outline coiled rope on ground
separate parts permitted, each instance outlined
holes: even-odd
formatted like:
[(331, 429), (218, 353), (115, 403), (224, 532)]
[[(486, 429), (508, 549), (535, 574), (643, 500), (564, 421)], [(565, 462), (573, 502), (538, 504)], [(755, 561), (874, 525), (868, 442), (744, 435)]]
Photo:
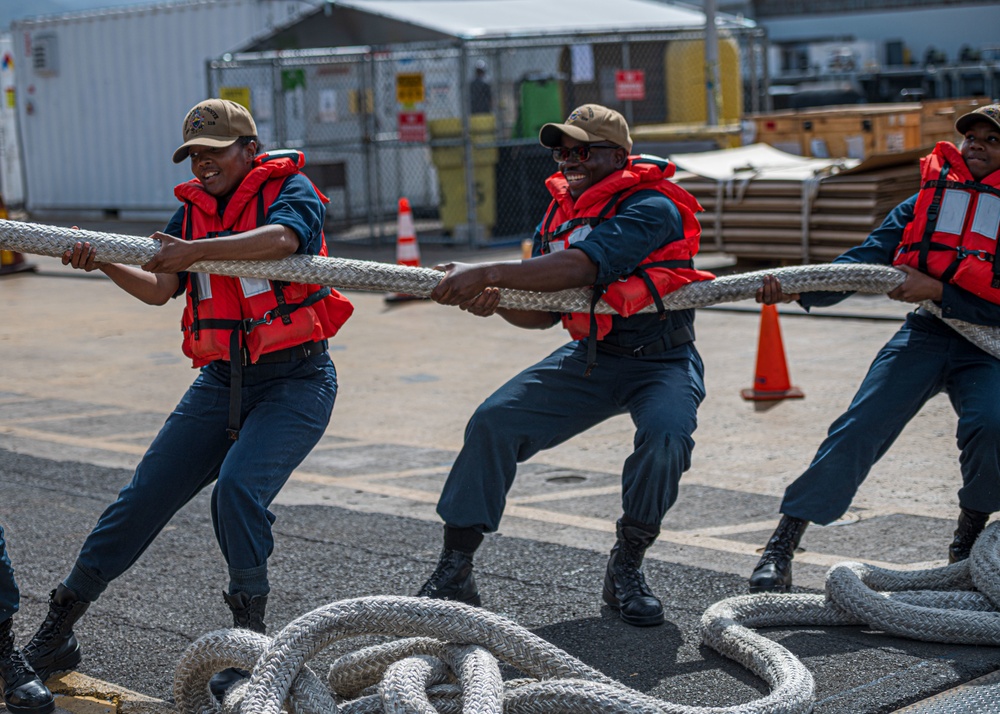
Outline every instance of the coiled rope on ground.
[[(491, 612), (458, 603), (421, 598), (380, 596), (338, 601), (314, 610), (289, 623), (272, 639), (243, 629), (221, 630), (204, 635), (186, 649), (175, 672), (174, 695), (179, 714), (278, 714), (284, 708), (292, 714), (447, 714), (602, 714), (611, 711), (627, 714), (798, 714), (812, 711), (815, 700), (815, 679), (791, 651), (752, 630), (761, 627), (862, 625), (906, 638), (946, 643), (1000, 645), (1000, 523), (992, 523), (980, 536), (968, 560), (940, 568), (905, 573), (854, 562), (837, 564), (828, 572), (826, 594), (765, 594), (740, 596), (717, 602), (704, 613), (701, 622), (703, 642), (767, 682), (770, 693), (753, 701), (726, 707), (687, 706), (656, 699), (618, 683), (513, 622)], [(338, 658), (331, 667), (325, 687), (307, 663), (335, 641), (361, 635), (387, 635), (405, 638), (361, 649)], [(211, 675), (228, 667), (251, 669), (251, 678), (231, 689), (220, 707), (207, 688)], [(502, 681), (499, 662), (515, 667), (528, 678)]]
[[(427, 298), (443, 275), (437, 270), (331, 257), (296, 255), (278, 261), (212, 261), (192, 264), (191, 271), (324, 285), (341, 289), (400, 293)], [(837, 264), (788, 267), (720, 277), (714, 280), (691, 283), (663, 297), (665, 309), (679, 310), (753, 298), (764, 274), (778, 275), (785, 292), (834, 291), (852, 291), (875, 294), (888, 292), (903, 282), (905, 274), (889, 266), (854, 264)], [(159, 242), (149, 238), (80, 230), (23, 222), (0, 220), (0, 248), (17, 252), (59, 257), (77, 242), (91, 242), (101, 261), (140, 265), (149, 261), (159, 249)], [(550, 293), (501, 289), (500, 306), (519, 309), (570, 312), (589, 312), (591, 292), (587, 287)], [(1000, 359), (1000, 330), (942, 318), (969, 341)], [(921, 306), (940, 317), (942, 312), (934, 303), (927, 301)], [(602, 302), (596, 306), (596, 312), (609, 313), (613, 309)], [(642, 312), (650, 312), (656, 309), (652, 304)]]

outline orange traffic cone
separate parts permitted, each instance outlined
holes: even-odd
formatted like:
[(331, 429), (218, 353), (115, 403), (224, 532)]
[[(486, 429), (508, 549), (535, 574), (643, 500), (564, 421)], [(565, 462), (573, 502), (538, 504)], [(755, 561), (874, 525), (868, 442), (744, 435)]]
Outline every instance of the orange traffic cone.
[[(398, 207), (396, 254), (397, 264), (414, 267), (420, 267), (420, 255), (415, 230), (411, 207), (407, 197), (399, 198)], [(396, 302), (409, 300), (422, 299), (415, 296), (397, 293), (391, 293), (385, 296), (386, 302)]]
[(25, 272), (35, 272), (37, 269), (33, 263), (28, 263), (21, 253), (12, 251), (2, 250), (0, 253), (0, 276), (16, 273)]
[(803, 398), (804, 394), (798, 387), (791, 387), (778, 319), (778, 311), (774, 305), (762, 305), (759, 340), (753, 388), (741, 390), (742, 399), (756, 401), (772, 401), (793, 398)]

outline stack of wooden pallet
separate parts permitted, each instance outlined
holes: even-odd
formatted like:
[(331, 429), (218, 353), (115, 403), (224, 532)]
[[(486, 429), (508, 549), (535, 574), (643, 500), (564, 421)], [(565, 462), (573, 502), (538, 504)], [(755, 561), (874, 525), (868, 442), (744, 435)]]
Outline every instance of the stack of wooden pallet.
[(798, 171), (767, 170), (753, 171), (735, 170), (729, 178), (720, 178), (718, 173), (697, 171), (697, 162), (685, 161), (679, 165), (689, 170), (676, 177), (679, 184), (696, 196), (706, 211), (698, 216), (703, 227), (702, 250), (720, 250), (740, 258), (786, 263), (826, 263), (847, 249), (861, 243), (881, 222), (891, 209), (917, 191), (919, 184), (918, 159), (923, 152), (915, 151), (901, 154), (875, 156), (868, 160), (813, 169), (807, 166)]

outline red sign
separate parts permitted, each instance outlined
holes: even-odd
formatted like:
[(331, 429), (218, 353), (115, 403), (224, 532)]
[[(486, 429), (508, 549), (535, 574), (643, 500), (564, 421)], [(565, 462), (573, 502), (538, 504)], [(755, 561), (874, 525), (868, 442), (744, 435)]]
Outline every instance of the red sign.
[(425, 116), (423, 112), (402, 112), (398, 114), (398, 128), (399, 140), (406, 142), (426, 142), (428, 137)]
[(644, 70), (617, 70), (615, 77), (615, 95), (618, 100), (644, 100), (646, 96), (645, 81)]

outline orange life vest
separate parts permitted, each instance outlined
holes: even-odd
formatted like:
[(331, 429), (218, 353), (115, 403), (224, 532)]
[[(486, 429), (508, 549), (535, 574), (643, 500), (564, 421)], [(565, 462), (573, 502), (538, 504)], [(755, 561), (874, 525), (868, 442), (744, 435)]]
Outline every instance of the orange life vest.
[(561, 172), (550, 176), (545, 183), (553, 198), (542, 224), (542, 254), (564, 249), (585, 238), (598, 225), (614, 216), (621, 201), (640, 190), (656, 190), (669, 198), (676, 206), (682, 219), (683, 239), (669, 242), (645, 258), (631, 275), (607, 285), (594, 285), (591, 313), (563, 313), (562, 323), (574, 339), (590, 336), (592, 343), (605, 337), (612, 328), (612, 314), (594, 314), (593, 307), (602, 299), (621, 316), (628, 317), (655, 303), (661, 320), (667, 316), (660, 297), (691, 282), (715, 279), (713, 273), (693, 269), (693, 258), (699, 248), (701, 228), (694, 213), (704, 210), (691, 194), (667, 179), (675, 173), (675, 166), (667, 161), (645, 156), (633, 156), (625, 169), (614, 173), (589, 188), (575, 201), (569, 193), (567, 182)]
[[(306, 343), (324, 340), (334, 335), (353, 313), (353, 305), (338, 292), (323, 286), (194, 273), (188, 275), (187, 302), (182, 319), (183, 352), (199, 367), (215, 360), (234, 360), (233, 351), (243, 352), (236, 360), (253, 364), (263, 354)], [(267, 210), (276, 199), (286, 178), (300, 171), (305, 159), (297, 150), (258, 155), (254, 166), (233, 194), (220, 218), (216, 199), (195, 179), (176, 186), (174, 195), (185, 204), (183, 239), (194, 240), (240, 233), (264, 225)], [(324, 235), (319, 255), (328, 254)], [(325, 204), (329, 200), (316, 189), (317, 194)]]
[(921, 186), (914, 211), (914, 219), (906, 226), (893, 265), (909, 265), (944, 282), (954, 284), (988, 301), (1000, 304), (1000, 265), (996, 260), (998, 233), (1000, 226), (1000, 171), (994, 172), (980, 182), (973, 178), (959, 150), (949, 142), (939, 142), (931, 154), (921, 160)]

